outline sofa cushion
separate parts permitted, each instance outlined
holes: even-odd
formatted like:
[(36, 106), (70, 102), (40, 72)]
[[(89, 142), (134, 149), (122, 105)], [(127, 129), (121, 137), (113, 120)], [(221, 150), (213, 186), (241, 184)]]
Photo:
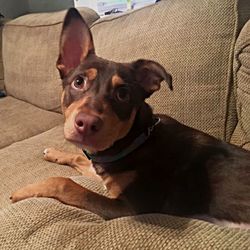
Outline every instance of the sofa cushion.
[(1, 192), (0, 201), (0, 219), (1, 223), (0, 232), (0, 249), (104, 249), (218, 249), (248, 249), (250, 232), (224, 228), (200, 221), (157, 214), (152, 214), (127, 217), (106, 221), (99, 216), (85, 210), (65, 205), (53, 199), (45, 198), (30, 198), (14, 204), (10, 204), (9, 197), (13, 191), (25, 185), (39, 181), (51, 176), (69, 176), (78, 183), (99, 193), (106, 195), (104, 188), (99, 184), (84, 177), (69, 167), (47, 162), (42, 159), (42, 153), (45, 147), (54, 147), (63, 149), (74, 150), (70, 145), (63, 140), (62, 126), (58, 126), (46, 132), (0, 150), (0, 174), (1, 178), (0, 187)]
[(230, 140), (229, 139), (236, 122), (236, 117), (234, 100), (230, 98), (229, 93), (232, 89), (232, 65), (234, 45), (237, 34), (250, 14), (249, 0), (198, 1), (194, 0), (185, 1), (181, 0), (167, 0), (132, 12), (100, 19), (92, 25), (92, 30), (97, 53), (102, 57), (123, 62), (143, 58), (155, 60), (161, 63), (172, 74), (174, 91), (170, 92), (166, 87), (166, 83), (162, 83), (162, 89), (151, 97), (149, 101), (153, 106), (156, 112), (166, 113), (187, 124), (207, 132), (219, 138)]
[[(1, 192), (0, 201), (0, 208), (10, 204), (9, 198), (11, 193), (22, 186), (42, 180), (50, 176), (63, 176), (80, 175), (76, 171), (69, 167), (51, 163), (44, 160), (43, 157), (43, 153), (44, 149), (50, 147), (63, 148), (68, 143), (64, 142), (63, 133), (63, 125), (59, 125), (43, 133), (19, 142), (14, 143), (11, 145), (0, 150), (0, 173), (1, 179), (0, 188)], [(43, 117), (40, 113), (41, 118)]]
[(9, 96), (4, 98), (0, 98), (0, 139), (0, 148), (7, 146), (14, 142), (19, 141), (32, 136), (36, 135), (49, 129), (63, 122), (63, 118), (61, 114), (56, 113), (43, 110), (23, 101), (21, 101)]
[(232, 138), (232, 142), (236, 143), (238, 145), (243, 146), (250, 143), (250, 19), (243, 28), (237, 40), (235, 48), (234, 73), (234, 77), (236, 85), (235, 87), (235, 91), (237, 103), (237, 107), (238, 121), (237, 127)]
[(0, 218), (1, 222), (0, 233), (0, 243), (1, 249), (21, 249), (23, 250), (36, 249), (102, 249), (106, 250), (113, 249), (166, 249), (170, 250), (179, 249), (200, 249), (204, 250), (213, 249), (218, 249), (222, 250), (231, 249), (249, 249), (249, 242), (250, 232), (223, 228), (207, 223), (199, 221), (156, 214), (143, 215), (131, 217), (127, 217), (105, 221), (98, 216), (84, 210), (79, 209), (62, 204), (55, 200), (42, 198), (33, 198), (5, 208), (0, 211)]
[[(3, 35), (3, 53), (5, 84), (7, 93), (19, 99), (26, 101), (46, 110), (60, 110), (60, 103), (61, 81), (57, 70), (55, 66), (59, 51), (59, 38), (62, 26), (62, 22), (64, 18), (66, 11), (62, 11), (54, 13), (31, 14), (20, 17), (7, 23), (4, 28)], [(80, 12), (84, 17), (88, 25), (99, 18), (99, 17), (93, 10), (86, 8), (81, 8)]]
[(247, 135), (244, 131), (241, 124), (242, 122), (239, 121), (235, 129), (231, 138), (230, 143), (231, 143), (238, 146), (248, 150), (250, 151), (250, 141), (248, 138), (247, 140)]

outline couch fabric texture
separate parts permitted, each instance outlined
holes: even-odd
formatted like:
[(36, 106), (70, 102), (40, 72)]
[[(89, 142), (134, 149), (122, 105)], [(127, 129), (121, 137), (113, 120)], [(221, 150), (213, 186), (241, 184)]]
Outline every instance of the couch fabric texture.
[(250, 35), (249, 37), (250, 31), (250, 22), (247, 22), (243, 28), (236, 43), (235, 49), (234, 72), (235, 88), (235, 93), (237, 101), (237, 105), (238, 117), (239, 117), (237, 127), (233, 135), (233, 139), (238, 138), (235, 143), (246, 148), (250, 150)]
[[(102, 194), (107, 195), (102, 185), (88, 179), (69, 167), (43, 161), (43, 151), (47, 146), (75, 152), (75, 148), (63, 139), (63, 118), (59, 109), (61, 89), (59, 75), (55, 67), (58, 54), (59, 35), (66, 11), (53, 13), (32, 14), (17, 18), (5, 25), (3, 33), (3, 49), (4, 81), (8, 97), (0, 99), (0, 149), (0, 209), (0, 249), (188, 249), (250, 249), (250, 231), (244, 230), (224, 228), (202, 221), (159, 214), (152, 214), (126, 217), (107, 221), (91, 212), (65, 205), (53, 199), (45, 198), (34, 198), (11, 204), (9, 198), (13, 191), (28, 184), (40, 181), (52, 176), (63, 176), (71, 178), (80, 184)], [(85, 8), (79, 10), (90, 26), (93, 34), (97, 54), (105, 58), (122, 62), (143, 58), (155, 60), (161, 63), (173, 77), (174, 92), (170, 92), (167, 88), (166, 83), (162, 83), (162, 88), (148, 100), (156, 112), (166, 113), (186, 124), (204, 131), (219, 138), (247, 148), (250, 143), (250, 25), (250, 6), (248, 0), (206, 0), (202, 1), (192, 0), (167, 0), (138, 10), (109, 17), (101, 18), (92, 10)]]
[[(61, 115), (57, 113), (44, 110), (37, 107), (26, 102), (17, 99), (9, 96), (1, 100), (0, 110), (1, 118), (1, 133), (0, 148), (7, 146), (15, 142), (25, 139), (43, 132), (49, 129), (54, 127), (59, 124), (62, 123), (63, 119)], [(32, 120), (32, 127), (30, 124)]]

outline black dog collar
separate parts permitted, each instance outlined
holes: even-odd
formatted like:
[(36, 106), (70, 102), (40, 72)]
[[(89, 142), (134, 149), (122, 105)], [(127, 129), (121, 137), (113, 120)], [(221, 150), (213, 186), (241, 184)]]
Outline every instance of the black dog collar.
[(89, 154), (87, 151), (83, 150), (84, 153), (88, 159), (94, 161), (92, 162), (101, 163), (109, 163), (114, 162), (123, 158), (132, 152), (144, 143), (150, 136), (156, 125), (157, 125), (161, 122), (160, 118), (157, 118), (157, 120), (152, 126), (148, 127), (147, 131), (138, 136), (130, 145), (117, 154), (112, 156), (99, 156), (95, 154)]

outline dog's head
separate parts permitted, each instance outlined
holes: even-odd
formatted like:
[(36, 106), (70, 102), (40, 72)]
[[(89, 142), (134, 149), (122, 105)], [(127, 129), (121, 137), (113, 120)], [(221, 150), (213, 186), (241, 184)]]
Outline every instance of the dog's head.
[(63, 92), (61, 102), (63, 111), (65, 118), (65, 124), (64, 128), (65, 138), (83, 148), (91, 153), (102, 151), (112, 146), (114, 142), (126, 136), (133, 124), (138, 109), (147, 97), (160, 88), (160, 83), (165, 79), (172, 90), (171, 77), (159, 63), (147, 60), (138, 60), (131, 63), (117, 63), (100, 58), (96, 56), (93, 42), (92, 35), (87, 25), (77, 10), (72, 8), (68, 12), (65, 18), (61, 35), (60, 44), (60, 52), (57, 64), (63, 84)]

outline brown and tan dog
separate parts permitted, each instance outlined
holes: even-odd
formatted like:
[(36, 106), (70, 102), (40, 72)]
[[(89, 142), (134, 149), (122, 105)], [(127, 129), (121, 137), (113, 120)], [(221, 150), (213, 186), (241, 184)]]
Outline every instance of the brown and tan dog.
[(89, 210), (106, 218), (114, 218), (122, 216), (145, 213), (164, 213), (173, 215), (193, 217), (205, 215), (220, 220), (225, 220), (238, 223), (250, 223), (250, 152), (216, 139), (204, 133), (188, 127), (165, 115), (154, 115), (150, 107), (144, 100), (160, 88), (160, 84), (164, 79), (172, 90), (171, 77), (159, 63), (147, 60), (138, 60), (131, 63), (116, 63), (96, 56), (91, 32), (78, 12), (74, 9), (70, 9), (65, 18), (60, 43), (60, 53), (57, 64), (63, 83), (62, 107), (65, 118), (65, 124), (64, 128), (65, 138), (83, 148), (89, 160), (83, 154), (75, 155), (50, 149), (45, 150), (45, 159), (62, 164), (68, 164), (84, 174), (104, 183), (108, 190), (110, 196), (106, 197), (89, 190), (77, 184), (68, 178), (54, 177), (40, 183), (29, 185), (13, 193), (11, 201), (15, 202), (30, 197), (49, 197), (57, 199), (66, 204)]

